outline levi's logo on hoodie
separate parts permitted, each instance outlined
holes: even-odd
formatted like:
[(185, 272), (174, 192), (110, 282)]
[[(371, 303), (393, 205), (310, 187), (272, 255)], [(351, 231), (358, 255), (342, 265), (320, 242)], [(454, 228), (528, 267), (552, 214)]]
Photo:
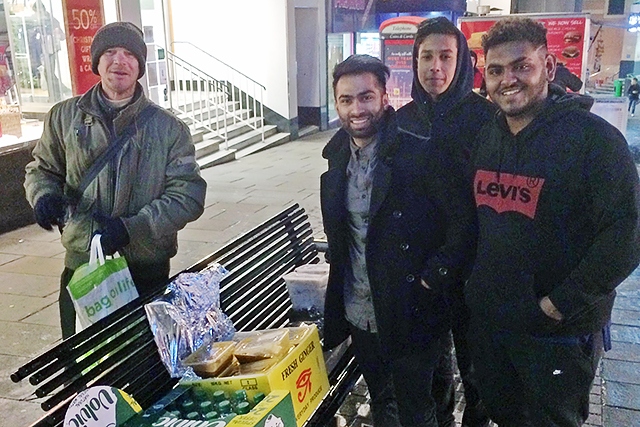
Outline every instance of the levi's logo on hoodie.
[(532, 219), (535, 218), (540, 193), (544, 183), (544, 178), (530, 177), (505, 173), (499, 173), (491, 171), (478, 170), (475, 176), (474, 185), (475, 200), (478, 207), (484, 205), (491, 207), (498, 213), (512, 211), (520, 213)]

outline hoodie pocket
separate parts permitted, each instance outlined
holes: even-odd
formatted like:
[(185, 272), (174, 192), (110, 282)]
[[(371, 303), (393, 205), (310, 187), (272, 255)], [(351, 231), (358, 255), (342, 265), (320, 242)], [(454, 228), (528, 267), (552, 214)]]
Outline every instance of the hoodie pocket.
[(535, 292), (535, 280), (533, 275), (525, 272), (517, 272), (510, 282), (510, 288), (503, 289), (504, 295), (508, 297), (501, 300), (497, 297), (498, 304), (496, 312), (496, 319), (499, 325), (504, 329), (528, 333), (535, 336), (546, 336), (554, 332), (557, 328), (560, 322), (546, 315), (539, 306), (539, 299)]
[(520, 322), (515, 320), (516, 325), (521, 324), (516, 329), (521, 330), (535, 336), (545, 336), (551, 334), (557, 327), (560, 322), (546, 315), (540, 307), (540, 300), (542, 297), (537, 296), (535, 290), (535, 278), (533, 274), (521, 273), (521, 276), (523, 293), (521, 301), (522, 305), (519, 309), (519, 316)]

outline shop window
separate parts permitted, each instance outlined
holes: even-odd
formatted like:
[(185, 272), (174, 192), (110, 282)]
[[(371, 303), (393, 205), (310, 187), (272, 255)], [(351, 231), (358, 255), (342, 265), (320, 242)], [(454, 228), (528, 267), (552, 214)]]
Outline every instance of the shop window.
[(32, 1), (13, 1), (5, 2), (5, 10), (9, 13), (8, 26), (8, 31), (11, 42), (13, 66), (14, 67), (13, 78), (20, 96), (23, 111), (29, 111), (29, 104), (41, 104), (45, 108), (71, 96), (71, 87), (61, 2), (45, 1), (40, 0)]

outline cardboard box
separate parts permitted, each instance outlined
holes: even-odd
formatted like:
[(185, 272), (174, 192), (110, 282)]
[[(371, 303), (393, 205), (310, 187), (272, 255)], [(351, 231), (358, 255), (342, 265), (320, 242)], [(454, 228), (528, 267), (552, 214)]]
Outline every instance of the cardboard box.
[(179, 386), (157, 402), (152, 407), (128, 420), (122, 427), (245, 427), (297, 427), (291, 396), (288, 390), (275, 390), (268, 395), (247, 414), (243, 415), (238, 415), (232, 418), (218, 419), (209, 421), (203, 420), (189, 420), (174, 417), (167, 413), (166, 408), (188, 391), (185, 387)]
[(306, 421), (329, 391), (329, 383), (324, 359), (317, 329), (315, 325), (309, 325), (296, 328), (288, 328), (292, 335), (300, 334), (299, 344), (274, 366), (264, 374), (214, 378), (193, 381), (183, 380), (181, 384), (202, 388), (211, 393), (215, 390), (221, 389), (229, 392), (243, 388), (251, 399), (258, 391), (268, 394), (275, 390), (288, 390), (291, 395), (297, 425), (300, 426)]
[(2, 110), (0, 113), (0, 123), (2, 130), (2, 134), (7, 135), (13, 135), (18, 137), (22, 137), (21, 116), (19, 111)]
[(236, 416), (229, 422), (228, 427), (294, 427), (297, 425), (292, 401), (291, 394), (286, 390), (274, 390), (261, 402), (252, 409), (249, 414)]

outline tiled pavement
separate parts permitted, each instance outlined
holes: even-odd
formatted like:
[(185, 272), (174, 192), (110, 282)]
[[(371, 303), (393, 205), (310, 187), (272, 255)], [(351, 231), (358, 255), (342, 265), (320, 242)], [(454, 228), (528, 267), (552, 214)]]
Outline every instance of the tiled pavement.
[[(332, 134), (329, 130), (226, 164), (202, 170), (208, 185), (205, 213), (200, 219), (188, 225), (179, 235), (179, 253), (172, 261), (173, 273), (182, 270), (213, 251), (235, 236), (249, 229), (295, 201), (307, 210), (316, 236), (322, 237), (319, 203), (319, 176), (327, 166), (319, 153)], [(63, 250), (57, 233), (47, 232), (34, 225), (0, 235), (0, 414), (0, 426), (25, 427), (43, 415), (31, 393), (32, 386), (12, 383), (8, 377), (16, 368), (58, 341), (60, 336), (57, 313), (58, 279), (63, 267)], [(640, 271), (636, 273), (621, 286), (614, 314), (614, 349), (606, 355), (601, 368), (602, 379), (598, 378), (592, 392), (590, 426), (624, 427), (640, 425)], [(640, 148), (640, 119), (630, 119), (628, 132), (630, 143)], [(348, 424), (368, 423), (367, 416), (353, 418), (354, 411), (344, 407), (343, 413), (350, 412)], [(366, 388), (358, 386), (354, 402), (366, 402)], [(354, 403), (351, 408), (366, 416), (366, 405), (358, 409)]]

